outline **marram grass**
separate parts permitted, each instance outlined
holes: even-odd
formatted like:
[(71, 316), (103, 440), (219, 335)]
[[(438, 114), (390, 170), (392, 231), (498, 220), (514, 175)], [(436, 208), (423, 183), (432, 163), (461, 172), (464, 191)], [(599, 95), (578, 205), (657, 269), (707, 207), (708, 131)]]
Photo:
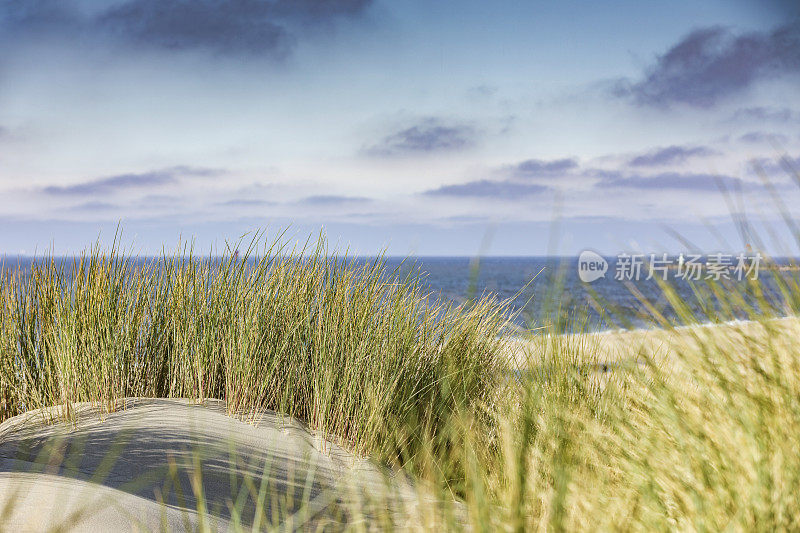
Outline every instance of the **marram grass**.
[[(422, 424), (432, 431), (455, 410), (488, 402), (500, 376), (501, 333), (506, 324), (505, 307), (485, 298), (460, 309), (424, 293), (417, 273), (401, 278), (397, 272), (388, 272), (381, 257), (368, 263), (327, 255), (324, 240), (311, 249), (292, 249), (255, 240), (246, 254), (200, 259), (188, 252), (144, 263), (114, 251), (103, 253), (96, 247), (75, 260), (48, 258), (35, 261), (29, 271), (2, 272), (0, 293), (0, 420), (37, 408), (61, 404), (67, 417), (72, 402), (89, 402), (111, 410), (122, 397), (221, 399), (239, 416), (267, 408), (294, 417), (361, 452), (412, 452)], [(403, 426), (407, 436), (400, 441), (392, 428)]]
[[(2, 283), (1, 417), (42, 406), (87, 401), (112, 409), (115, 399), (129, 396), (222, 398), (236, 414), (265, 407), (294, 416), (363, 452), (405, 466), (440, 497), (425, 500), (405, 523), (374, 513), (350, 529), (390, 529), (506, 531), (800, 531), (800, 321), (760, 315), (767, 302), (750, 302), (722, 286), (701, 297), (721, 299), (707, 309), (720, 309), (717, 321), (744, 314), (751, 322), (683, 328), (655, 316), (662, 330), (608, 336), (555, 334), (563, 327), (544, 328), (525, 342), (508, 343), (504, 337), (505, 309), (487, 298), (461, 308), (429, 301), (414, 276), (400, 279), (384, 271), (380, 260), (369, 265), (327, 258), (321, 247), (309, 256), (271, 247), (255, 261), (198, 261), (189, 254), (154, 267), (136, 265), (122, 256), (93, 252), (74, 264), (40, 261), (28, 277), (5, 273)], [(692, 323), (692, 315), (669, 287), (663, 289), (681, 324)], [(783, 309), (797, 309), (797, 282), (785, 284)], [(503, 352), (513, 345), (523, 350), (515, 358)], [(523, 369), (509, 369), (509, 362), (524, 360)]]
[(485, 470), (479, 479), (484, 486), (495, 488), (494, 501), (511, 502), (489, 526), (522, 530), (750, 531), (800, 530), (800, 353), (800, 323), (796, 320), (765, 320), (752, 323), (663, 332), (663, 343), (631, 343), (625, 355), (633, 357), (604, 376), (584, 370), (601, 358), (601, 345), (565, 336), (536, 340), (535, 353), (549, 353), (547, 362), (524, 383), (521, 396), (501, 421), (504, 444), (496, 459), (503, 466)]

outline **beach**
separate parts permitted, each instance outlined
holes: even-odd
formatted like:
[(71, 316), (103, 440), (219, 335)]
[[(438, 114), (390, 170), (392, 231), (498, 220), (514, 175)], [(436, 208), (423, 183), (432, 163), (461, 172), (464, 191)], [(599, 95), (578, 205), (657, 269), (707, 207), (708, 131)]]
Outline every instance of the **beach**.
[(517, 336), (509, 338), (506, 352), (511, 368), (525, 370), (547, 361), (553, 356), (553, 346), (569, 350), (571, 354), (578, 356), (576, 360), (602, 372), (610, 371), (624, 364), (641, 364), (645, 358), (663, 364), (675, 359), (677, 352), (688, 352), (701, 350), (703, 342), (732, 354), (741, 351), (742, 342), (773, 343), (785, 350), (790, 348), (796, 339), (800, 337), (800, 317), (789, 316), (760, 320), (739, 320), (717, 323), (706, 323), (668, 328), (643, 328), (631, 330), (608, 330), (599, 332), (556, 335), (558, 342), (549, 342), (548, 336)]

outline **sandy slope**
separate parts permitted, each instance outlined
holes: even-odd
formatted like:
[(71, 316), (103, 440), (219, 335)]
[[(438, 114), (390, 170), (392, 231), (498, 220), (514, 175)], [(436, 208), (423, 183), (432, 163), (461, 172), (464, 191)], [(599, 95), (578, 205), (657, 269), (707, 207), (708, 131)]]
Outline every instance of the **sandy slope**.
[[(76, 424), (42, 420), (53, 411), (36, 411), (13, 418), (0, 425), (0, 525), (0, 529), (40, 531), (63, 523), (81, 531), (177, 530), (196, 529), (205, 522), (215, 530), (233, 529), (239, 523), (249, 526), (257, 520), (305, 529), (321, 525), (340, 526), (345, 522), (364, 518), (351, 513), (355, 507), (385, 509), (390, 503), (395, 513), (415, 506), (416, 493), (406, 480), (391, 476), (370, 462), (356, 458), (334, 444), (319, 439), (296, 422), (265, 413), (249, 424), (226, 415), (224, 403), (210, 400), (201, 405), (181, 400), (130, 399), (123, 402), (115, 413), (104, 415), (84, 403), (76, 407)], [(264, 501), (263, 513), (259, 512), (258, 501)]]
[(557, 342), (551, 342), (543, 336), (535, 338), (516, 338), (510, 341), (507, 353), (511, 367), (524, 369), (534, 367), (552, 355), (554, 349), (579, 355), (585, 364), (593, 366), (600, 370), (610, 370), (619, 364), (636, 361), (640, 354), (645, 354), (667, 365), (677, 350), (697, 350), (701, 343), (710, 343), (717, 348), (727, 349), (732, 353), (738, 349), (746, 337), (748, 343), (772, 343), (784, 348), (797, 343), (800, 338), (800, 317), (788, 317), (767, 320), (763, 322), (751, 321), (740, 321), (718, 324), (708, 324), (670, 329), (645, 329), (584, 334), (562, 335)]

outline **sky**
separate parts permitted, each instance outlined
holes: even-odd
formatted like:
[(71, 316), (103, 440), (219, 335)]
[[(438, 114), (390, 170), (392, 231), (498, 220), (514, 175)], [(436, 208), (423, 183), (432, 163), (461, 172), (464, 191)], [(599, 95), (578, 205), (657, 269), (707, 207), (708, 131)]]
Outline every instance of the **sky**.
[(223, 249), (260, 230), (298, 240), (323, 232), (334, 249), (367, 256), (383, 251), (391, 255), (570, 255), (589, 248), (610, 255), (629, 250), (659, 252), (739, 250), (747, 243), (774, 253), (798, 253), (785, 220), (800, 217), (800, 133), (800, 3), (776, 0), (564, 2), (437, 0), (0, 0), (0, 254), (77, 253), (96, 241), (111, 243), (120, 227), (124, 247), (133, 253), (155, 254), (189, 240), (200, 253)]

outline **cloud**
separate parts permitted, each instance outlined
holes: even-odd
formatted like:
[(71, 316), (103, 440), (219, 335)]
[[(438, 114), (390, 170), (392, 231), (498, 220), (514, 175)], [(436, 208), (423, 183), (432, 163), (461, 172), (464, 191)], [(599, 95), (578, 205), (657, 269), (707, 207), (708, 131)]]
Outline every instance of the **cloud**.
[(765, 144), (773, 141), (781, 143), (785, 143), (788, 141), (788, 137), (782, 134), (768, 133), (758, 131), (754, 131), (742, 135), (737, 139), (741, 142), (751, 144)]
[(566, 172), (577, 168), (578, 164), (577, 160), (573, 158), (563, 158), (565, 159), (549, 160), (530, 159), (519, 163), (511, 167), (512, 174), (521, 177), (529, 177), (549, 176)]
[(341, 196), (337, 195), (314, 195), (316, 196), (311, 196), (301, 199), (298, 203), (305, 205), (324, 206), (333, 206), (347, 204), (363, 203), (370, 202), (371, 199), (364, 197)]
[(229, 2), (202, 0), (185, 1), (175, 0), (132, 0), (110, 9), (95, 20), (98, 27), (136, 45), (171, 50), (201, 49), (226, 54), (269, 54), (281, 57), (287, 55), (292, 44), (292, 39), (285, 28), (274, 21), (270, 12), (271, 5), (257, 0), (241, 0)]
[(717, 152), (709, 148), (700, 146), (693, 147), (672, 145), (664, 148), (659, 148), (633, 158), (628, 164), (634, 167), (644, 167), (659, 166), (682, 163), (692, 157), (715, 155)]
[(731, 122), (745, 121), (749, 121), (786, 123), (794, 121), (800, 121), (800, 114), (788, 108), (779, 108), (760, 106), (755, 107), (750, 107), (737, 110), (730, 119)]
[(432, 153), (436, 152), (461, 150), (473, 146), (475, 142), (476, 132), (473, 127), (465, 124), (448, 124), (434, 118), (428, 118), (412, 126), (389, 135), (377, 144), (366, 149), (366, 154), (374, 156), (389, 156)]
[[(435, 197), (495, 199), (510, 200), (529, 197), (550, 191), (559, 190), (584, 191), (593, 189), (625, 189), (663, 191), (674, 190), (701, 191), (718, 191), (720, 185), (726, 188), (754, 188), (756, 184), (732, 176), (697, 173), (663, 172), (648, 175), (619, 169), (609, 169), (582, 167), (574, 158), (551, 160), (530, 160), (498, 168), (499, 179), (481, 179), (458, 184), (446, 185), (423, 192), (424, 196)], [(681, 162), (690, 157), (715, 154), (713, 150), (703, 147), (687, 147), (674, 146), (658, 149), (634, 158), (627, 166), (649, 167)]]
[(68, 0), (6, 0), (0, 7), (0, 25), (10, 31), (26, 32), (47, 31), (63, 32), (68, 30), (73, 31), (81, 28), (85, 20), (75, 4)]
[(43, 189), (48, 195), (86, 195), (107, 194), (126, 189), (160, 186), (177, 182), (174, 175), (157, 171), (140, 174), (126, 174), (108, 177), (67, 186), (50, 186)]
[(518, 163), (503, 166), (494, 170), (493, 175), (499, 179), (482, 179), (459, 184), (447, 185), (426, 191), (422, 194), (427, 196), (461, 198), (478, 198), (508, 200), (531, 197), (552, 190), (551, 184), (540, 183), (531, 183), (535, 178), (542, 178), (551, 182), (555, 179), (570, 175), (576, 176), (575, 170), (579, 168), (577, 160), (573, 158), (563, 158), (551, 160), (533, 159), (524, 160)]
[(46, 194), (57, 196), (79, 196), (109, 195), (122, 191), (134, 189), (148, 189), (178, 183), (180, 177), (208, 177), (220, 174), (221, 171), (214, 169), (198, 168), (182, 166), (178, 166), (165, 169), (136, 174), (132, 173), (117, 175), (65, 186), (49, 186), (42, 189)]
[(728, 189), (750, 185), (738, 178), (724, 175), (702, 174), (664, 173), (648, 176), (635, 175), (631, 176), (626, 176), (619, 173), (609, 172), (602, 176), (596, 187), (601, 188), (625, 188), (645, 190), (679, 190), (702, 191), (718, 191), (721, 185)]
[(274, 12), (281, 15), (297, 17), (303, 20), (310, 21), (317, 21), (326, 20), (338, 16), (354, 16), (359, 14), (366, 10), (371, 4), (373, 0), (277, 0), (274, 4)]
[(735, 35), (727, 28), (717, 27), (698, 29), (689, 34), (658, 58), (654, 65), (649, 68), (643, 79), (634, 83), (627, 82), (617, 89), (618, 94), (632, 97), (635, 102), (641, 105), (663, 107), (678, 103), (705, 108), (715, 105), (720, 99), (742, 91), (762, 79), (769, 79), (800, 72), (800, 22), (796, 21), (777, 28), (770, 32), (757, 32)]
[(68, 38), (87, 37), (121, 43), (137, 48), (146, 48), (170, 51), (197, 50), (226, 55), (266, 56), (280, 59), (289, 54), (299, 35), (310, 25), (330, 22), (339, 17), (352, 17), (366, 10), (373, 0), (126, 0), (88, 12), (72, 0), (11, 0), (0, 7), (0, 20), (8, 31), (17, 35), (33, 37), (45, 32), (49, 35), (61, 35)]
[(480, 180), (459, 184), (442, 186), (436, 189), (429, 190), (422, 193), (428, 196), (470, 198), (503, 199), (507, 200), (533, 196), (550, 190), (548, 186), (528, 183), (520, 183), (507, 180), (501, 181)]

